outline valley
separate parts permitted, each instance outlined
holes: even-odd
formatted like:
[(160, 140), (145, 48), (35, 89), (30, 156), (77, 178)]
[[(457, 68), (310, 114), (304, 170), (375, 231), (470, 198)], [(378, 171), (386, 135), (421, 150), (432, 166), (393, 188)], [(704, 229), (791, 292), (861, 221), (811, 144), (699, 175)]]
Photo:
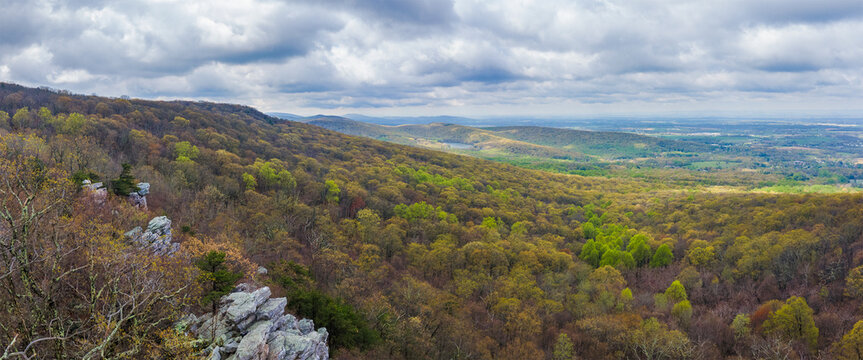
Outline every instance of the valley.
[(527, 126), (476, 127), (441, 123), (393, 125), (383, 125), (330, 116), (303, 118), (304, 122), (347, 134), (472, 156), (539, 170), (578, 175), (636, 179), (694, 189), (716, 186), (730, 186), (746, 191), (814, 192), (842, 192), (857, 191), (857, 179), (863, 179), (863, 128), (854, 121), (834, 124), (817, 124), (781, 121), (760, 121), (752, 122), (723, 120), (707, 123), (703, 120), (667, 120), (614, 122), (597, 120), (557, 123), (571, 128)]

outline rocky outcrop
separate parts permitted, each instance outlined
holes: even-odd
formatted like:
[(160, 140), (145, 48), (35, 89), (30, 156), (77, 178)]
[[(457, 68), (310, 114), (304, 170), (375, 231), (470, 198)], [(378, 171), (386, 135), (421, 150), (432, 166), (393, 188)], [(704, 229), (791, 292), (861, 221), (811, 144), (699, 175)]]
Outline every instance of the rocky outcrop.
[(93, 183), (89, 180), (83, 180), (82, 187), (88, 194), (93, 200), (95, 204), (102, 205), (105, 203), (108, 194), (107, 190), (101, 182)]
[(161, 255), (170, 255), (176, 252), (179, 248), (179, 244), (173, 242), (171, 227), (171, 220), (164, 216), (154, 217), (149, 223), (145, 231), (140, 227), (136, 227), (124, 235), (143, 248), (148, 248), (152, 250), (154, 254)]
[(149, 194), (150, 184), (145, 182), (141, 182), (136, 185), (139, 191), (131, 192), (128, 196), (130, 201), (132, 205), (140, 208), (147, 209), (147, 200), (146, 195)]
[(255, 359), (280, 360), (311, 360), (328, 359), (329, 355), (327, 344), (328, 334), (325, 328), (320, 328), (315, 332), (313, 322), (307, 319), (297, 320), (293, 315), (283, 313), (287, 302), (286, 298), (271, 298), (270, 288), (266, 287), (253, 290), (249, 284), (241, 284), (232, 293), (225, 296), (220, 300), (220, 308), (215, 317), (211, 312), (198, 317), (191, 315), (178, 324), (181, 329), (189, 331), (200, 340), (208, 341), (212, 344), (204, 351), (203, 358), (210, 359), (250, 360)]
[[(108, 195), (107, 189), (102, 182), (93, 183), (89, 180), (84, 180), (82, 183), (82, 188), (87, 191), (94, 201), (96, 203), (100, 205), (104, 204)], [(138, 190), (129, 194), (128, 199), (133, 206), (147, 210), (147, 200), (146, 195), (149, 194), (150, 184), (145, 182), (139, 182), (136, 186)]]

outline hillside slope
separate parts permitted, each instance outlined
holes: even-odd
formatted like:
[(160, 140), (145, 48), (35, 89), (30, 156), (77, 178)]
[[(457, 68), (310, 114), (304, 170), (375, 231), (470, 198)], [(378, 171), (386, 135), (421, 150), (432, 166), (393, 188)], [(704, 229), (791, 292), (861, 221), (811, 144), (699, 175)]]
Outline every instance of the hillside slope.
[[(223, 255), (225, 271), (235, 271), (287, 298), (287, 309), (327, 329), (330, 352), (335, 358), (471, 358), (522, 359), (558, 356), (600, 359), (641, 356), (648, 346), (663, 358), (760, 358), (770, 354), (839, 357), (853, 342), (863, 291), (863, 197), (859, 194), (781, 194), (679, 191), (667, 183), (561, 175), (337, 133), (313, 125), (275, 119), (245, 106), (192, 102), (168, 102), (83, 96), (0, 83), (0, 169), (1, 181), (0, 205), (16, 216), (2, 218), (0, 257), (0, 345), (36, 358), (175, 358), (195, 354), (195, 342), (171, 326), (183, 313), (207, 307), (208, 282), (199, 265), (212, 250)], [(128, 243), (121, 234), (149, 219), (160, 214), (172, 218), (181, 255), (161, 263)], [(117, 184), (132, 180), (150, 182), (149, 210), (136, 209), (116, 195), (101, 206), (88, 201), (77, 182), (86, 178)], [(491, 134), (440, 125), (415, 130), (464, 139)], [(159, 300), (141, 308), (124, 297), (137, 288), (133, 295)], [(22, 223), (33, 208), (39, 221)], [(799, 314), (789, 326), (784, 314)]]

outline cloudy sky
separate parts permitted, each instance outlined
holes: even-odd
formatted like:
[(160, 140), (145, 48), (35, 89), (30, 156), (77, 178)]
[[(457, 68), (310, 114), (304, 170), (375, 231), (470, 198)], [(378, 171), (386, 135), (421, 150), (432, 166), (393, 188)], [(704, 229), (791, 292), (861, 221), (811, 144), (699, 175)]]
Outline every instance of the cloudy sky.
[(284, 111), (305, 115), (359, 113), (378, 115), (552, 115), (690, 113), (694, 114), (811, 112), (857, 114), (863, 112), (863, 1), (859, 0), (502, 0), (319, 0), (297, 1), (238, 0), (222, 1), (196, 0), (111, 1), (0, 0), (0, 80), (110, 96), (201, 99), (249, 104), (265, 111)]

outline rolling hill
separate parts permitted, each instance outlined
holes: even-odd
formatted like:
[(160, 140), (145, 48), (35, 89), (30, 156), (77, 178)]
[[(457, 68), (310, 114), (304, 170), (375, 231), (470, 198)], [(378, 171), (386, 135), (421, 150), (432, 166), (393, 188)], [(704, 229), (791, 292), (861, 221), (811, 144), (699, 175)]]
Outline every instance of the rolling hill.
[(638, 157), (655, 157), (671, 152), (702, 152), (710, 150), (708, 146), (700, 144), (618, 132), (600, 132), (528, 126), (476, 128), (461, 125), (440, 123), (389, 126), (366, 123), (345, 118), (329, 116), (307, 119), (307, 123), (347, 134), (368, 137), (403, 144), (468, 154), (480, 157), (502, 156), (507, 157), (526, 157), (580, 161), (601, 160), (607, 161)]

